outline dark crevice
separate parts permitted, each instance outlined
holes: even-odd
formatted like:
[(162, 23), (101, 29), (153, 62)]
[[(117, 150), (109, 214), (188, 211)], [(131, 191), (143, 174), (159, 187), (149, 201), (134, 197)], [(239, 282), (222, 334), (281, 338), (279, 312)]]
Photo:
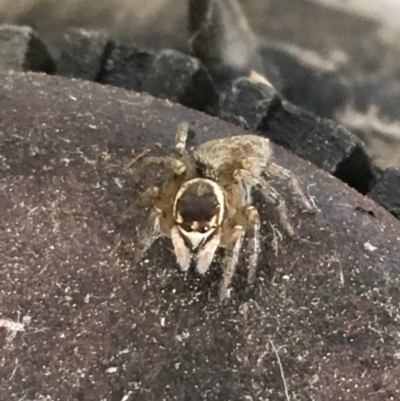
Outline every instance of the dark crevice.
[(344, 182), (348, 185), (364, 195), (369, 191), (376, 182), (376, 176), (373, 171), (370, 160), (361, 146), (358, 146), (348, 158), (339, 163), (336, 170), (333, 175)]

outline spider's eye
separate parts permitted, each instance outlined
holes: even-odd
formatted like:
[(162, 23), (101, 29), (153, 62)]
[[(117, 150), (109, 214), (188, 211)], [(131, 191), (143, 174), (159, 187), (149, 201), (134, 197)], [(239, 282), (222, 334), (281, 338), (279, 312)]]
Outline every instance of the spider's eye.
[(204, 227), (200, 227), (198, 230), (199, 233), (203, 234), (209, 231), (209, 227), (205, 226)]
[(181, 224), (182, 229), (187, 232), (191, 232), (193, 231), (191, 225), (187, 224), (183, 224), (182, 226)]

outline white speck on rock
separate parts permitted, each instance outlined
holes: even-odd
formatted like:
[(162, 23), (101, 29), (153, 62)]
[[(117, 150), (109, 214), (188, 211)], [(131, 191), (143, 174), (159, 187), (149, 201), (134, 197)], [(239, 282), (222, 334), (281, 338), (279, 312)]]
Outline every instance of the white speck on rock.
[(364, 243), (364, 248), (367, 250), (372, 252), (376, 250), (378, 248), (374, 246), (369, 242), (365, 242), (367, 243)]

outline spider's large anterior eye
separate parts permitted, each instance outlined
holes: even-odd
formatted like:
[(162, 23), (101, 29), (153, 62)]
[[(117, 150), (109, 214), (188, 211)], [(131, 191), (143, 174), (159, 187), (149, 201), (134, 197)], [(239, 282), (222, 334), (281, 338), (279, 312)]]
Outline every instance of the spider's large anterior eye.
[(185, 225), (181, 225), (182, 229), (187, 232), (191, 232), (193, 231), (191, 226), (187, 224), (183, 224)]
[(198, 230), (199, 233), (203, 234), (209, 231), (209, 227), (205, 226), (206, 227), (200, 227)]

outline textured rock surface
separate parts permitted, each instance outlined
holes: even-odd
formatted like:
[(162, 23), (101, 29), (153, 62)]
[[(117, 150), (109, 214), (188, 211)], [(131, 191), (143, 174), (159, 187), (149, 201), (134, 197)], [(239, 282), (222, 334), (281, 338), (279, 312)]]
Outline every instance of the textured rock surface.
[(10, 25), (0, 25), (0, 71), (12, 70), (17, 71), (32, 71), (45, 72), (49, 73), (54, 72), (55, 66), (53, 61), (45, 46), (33, 30), (28, 27), (21, 27)]
[[(399, 399), (400, 380), (399, 339), (400, 223), (383, 209), (329, 175), (278, 147), (274, 147), (276, 160), (293, 171), (321, 211), (314, 216), (300, 214), (285, 185), (281, 189), (289, 203), (292, 218), (298, 231), (298, 239), (280, 241), (277, 256), (269, 248), (273, 237), (268, 221), (262, 226), (263, 254), (254, 288), (244, 287), (245, 261), (235, 277), (233, 297), (221, 305), (216, 298), (220, 274), (217, 262), (203, 279), (190, 272), (185, 276), (178, 271), (168, 240), (158, 241), (142, 265), (134, 265), (131, 258), (137, 223), (121, 224), (119, 216), (143, 186), (136, 184), (129, 165), (133, 151), (140, 152), (151, 142), (159, 142), (161, 154), (171, 148), (177, 124), (185, 120), (193, 124), (199, 142), (212, 138), (241, 133), (239, 128), (181, 106), (117, 88), (34, 74), (11, 74), (0, 77), (0, 230), (0, 325), (26, 332), (0, 329), (0, 399), (102, 400), (119, 401), (123, 399), (168, 400), (286, 400), (284, 382), (291, 399), (309, 399), (333, 401), (386, 401)], [(275, 221), (274, 211), (260, 201), (259, 206), (264, 220)], [(158, 177), (149, 172), (141, 184), (148, 185)]]

